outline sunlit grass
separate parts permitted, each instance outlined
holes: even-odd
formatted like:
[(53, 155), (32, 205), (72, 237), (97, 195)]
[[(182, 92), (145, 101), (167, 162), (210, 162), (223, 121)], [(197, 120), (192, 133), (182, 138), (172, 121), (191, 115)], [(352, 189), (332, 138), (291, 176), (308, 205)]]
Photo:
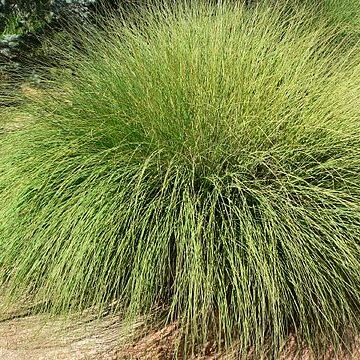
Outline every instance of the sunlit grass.
[(359, 0), (324, 0), (324, 7), (326, 12), (336, 21), (345, 27), (349, 31), (355, 32), (360, 34), (360, 4)]
[(26, 116), (32, 119), (20, 130), (0, 136), (0, 281), (7, 301), (15, 302), (25, 298), (42, 311), (69, 312), (94, 307), (100, 312), (110, 304), (132, 316), (150, 313), (154, 308), (163, 307), (169, 321), (177, 321), (189, 349), (210, 340), (227, 347), (237, 343), (243, 357), (250, 346), (259, 356), (268, 348), (273, 359), (290, 334), (319, 353), (330, 344), (336, 347), (359, 330), (360, 280), (360, 136), (360, 72), (358, 47), (348, 47), (336, 41), (338, 34), (300, 8), (295, 14), (278, 7), (261, 6), (250, 10), (240, 6), (228, 6), (149, 10), (132, 22), (114, 18), (106, 28), (81, 34), (82, 48), (63, 55), (70, 70), (48, 80), (49, 92), (29, 99), (15, 113), (7, 111), (7, 117)]

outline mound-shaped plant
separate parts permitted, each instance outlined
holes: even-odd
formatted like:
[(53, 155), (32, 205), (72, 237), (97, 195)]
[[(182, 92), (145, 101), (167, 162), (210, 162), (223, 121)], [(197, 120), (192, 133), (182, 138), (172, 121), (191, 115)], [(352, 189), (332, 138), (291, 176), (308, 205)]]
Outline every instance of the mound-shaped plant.
[(314, 20), (300, 8), (295, 14), (275, 7), (216, 6), (150, 10), (134, 21), (110, 20), (107, 27), (83, 34), (81, 46), (67, 57), (67, 70), (48, 82), (49, 89), (8, 115), (25, 118), (22, 129), (9, 131), (0, 137), (0, 250), (1, 287), (5, 300), (16, 301), (25, 299), (42, 311), (68, 312), (94, 307), (100, 312), (108, 306), (132, 316), (150, 313), (157, 307), (164, 309), (168, 321), (177, 321), (189, 347), (210, 340), (226, 347), (237, 343), (243, 357), (249, 348), (261, 355), (268, 347), (274, 358), (290, 334), (316, 351), (330, 345), (337, 346), (360, 329), (360, 70), (358, 48), (340, 47), (336, 32)]

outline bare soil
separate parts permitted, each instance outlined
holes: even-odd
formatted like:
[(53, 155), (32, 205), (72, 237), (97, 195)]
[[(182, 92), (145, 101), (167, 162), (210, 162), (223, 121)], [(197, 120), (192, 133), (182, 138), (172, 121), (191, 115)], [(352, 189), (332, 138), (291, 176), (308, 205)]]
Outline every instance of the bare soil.
[(76, 322), (64, 320), (51, 319), (40, 316), (27, 316), (29, 317), (17, 318), (0, 322), (0, 360), (68, 360), (72, 359), (76, 360), (85, 359), (114, 359), (115, 352), (120, 334), (118, 328), (114, 319), (104, 319), (94, 322), (80, 321)]
[[(179, 335), (176, 324), (169, 325), (159, 330), (153, 330), (142, 336), (144, 324), (140, 321), (131, 327), (125, 327), (117, 317), (111, 316), (95, 320), (89, 316), (79, 319), (50, 318), (42, 315), (34, 316), (20, 316), (0, 320), (0, 360), (146, 360), (170, 360), (174, 358), (175, 345)], [(213, 347), (209, 346), (204, 348), (199, 355), (192, 360), (235, 360), (238, 356), (230, 352), (223, 354), (214, 353)], [(318, 360), (306, 352), (299, 356), (294, 353), (294, 340), (290, 339), (287, 348), (279, 360)], [(355, 360), (360, 359), (360, 347), (356, 347), (352, 354), (344, 355), (335, 355), (330, 350), (325, 360), (337, 359), (342, 360)], [(249, 353), (249, 359), (258, 360), (253, 357)]]

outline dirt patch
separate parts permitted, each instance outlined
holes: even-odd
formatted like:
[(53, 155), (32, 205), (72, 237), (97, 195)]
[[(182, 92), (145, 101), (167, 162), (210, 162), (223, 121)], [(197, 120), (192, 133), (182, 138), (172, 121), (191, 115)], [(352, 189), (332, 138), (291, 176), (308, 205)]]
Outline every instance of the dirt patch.
[(158, 331), (151, 332), (151, 333), (132, 344), (125, 346), (116, 353), (117, 359), (122, 359), (126, 360), (135, 359), (153, 360), (174, 359), (174, 350), (176, 341), (178, 337), (178, 331), (175, 323), (174, 325), (169, 325)]
[[(49, 318), (41, 315), (14, 318), (0, 321), (0, 360), (172, 360), (174, 356), (174, 350), (179, 337), (179, 333), (176, 324), (171, 324), (159, 330), (148, 331), (146, 335), (142, 336), (144, 323), (140, 321), (131, 327), (125, 327), (118, 317), (110, 316), (97, 320), (91, 317), (78, 319)], [(235, 351), (221, 354), (215, 353), (213, 348), (209, 345), (203, 349), (202, 354), (191, 360), (234, 360), (239, 358)], [(305, 352), (300, 355), (294, 355), (295, 339), (290, 339), (285, 351), (279, 360), (318, 360)], [(336, 355), (330, 351), (325, 360), (353, 360), (360, 359), (359, 346), (352, 354), (344, 355)], [(249, 353), (249, 359), (253, 357)]]
[(20, 318), (4, 321), (0, 323), (0, 360), (51, 360), (60, 359), (64, 360), (77, 359), (111, 359), (118, 342), (118, 338), (121, 335), (114, 319), (103, 319), (99, 322), (87, 321), (69, 322), (65, 320), (57, 320), (46, 318), (42, 316), (29, 316), (31, 317)]

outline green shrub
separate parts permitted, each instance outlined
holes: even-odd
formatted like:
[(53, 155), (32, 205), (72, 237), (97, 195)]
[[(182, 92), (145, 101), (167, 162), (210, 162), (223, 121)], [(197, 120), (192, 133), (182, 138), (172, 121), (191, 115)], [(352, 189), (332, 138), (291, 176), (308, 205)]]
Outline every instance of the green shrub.
[(41, 311), (68, 312), (94, 307), (100, 312), (110, 305), (132, 317), (162, 307), (169, 321), (178, 322), (186, 344), (191, 347), (209, 340), (226, 347), (237, 343), (244, 358), (249, 345), (259, 355), (268, 348), (273, 359), (290, 334), (295, 334), (299, 343), (320, 352), (329, 345), (336, 348), (359, 330), (360, 280), (360, 136), (360, 72), (358, 48), (341, 47), (335, 40), (338, 34), (314, 19), (302, 8), (292, 15), (278, 6), (249, 8), (220, 6), (180, 8), (171, 12), (165, 9), (150, 11), (131, 21), (111, 20), (106, 28), (83, 33), (81, 50), (67, 51), (68, 70), (49, 80), (47, 91), (31, 97), (11, 118), (24, 118), (23, 129), (0, 136), (0, 278), (5, 301), (16, 302), (24, 299)]
[(6, 19), (4, 29), (1, 33), (0, 36), (0, 40), (4, 35), (17, 34), (19, 33), (18, 25), (19, 19), (16, 15), (11, 15), (13, 16), (10, 16)]

